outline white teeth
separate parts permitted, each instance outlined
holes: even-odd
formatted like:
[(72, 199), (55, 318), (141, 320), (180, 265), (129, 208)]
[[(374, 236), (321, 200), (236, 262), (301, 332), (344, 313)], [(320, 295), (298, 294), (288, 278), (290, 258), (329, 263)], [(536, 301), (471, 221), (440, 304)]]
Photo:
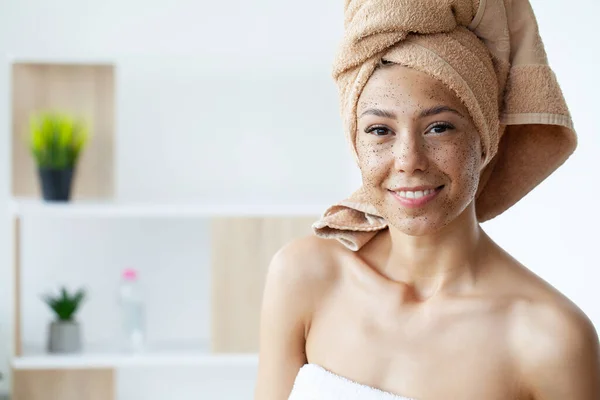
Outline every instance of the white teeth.
[(412, 199), (418, 199), (424, 196), (426, 196), (434, 192), (436, 190), (434, 189), (427, 189), (429, 190), (421, 191), (414, 191), (416, 192), (410, 191), (402, 191), (398, 192), (400, 197)]

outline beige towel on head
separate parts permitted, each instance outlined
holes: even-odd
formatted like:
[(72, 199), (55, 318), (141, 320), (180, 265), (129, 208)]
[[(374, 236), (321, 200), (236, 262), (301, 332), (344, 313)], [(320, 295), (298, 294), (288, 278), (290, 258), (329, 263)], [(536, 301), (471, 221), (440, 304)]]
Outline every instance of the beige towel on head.
[[(405, 65), (430, 74), (448, 85), (466, 105), (480, 134), (486, 155), (486, 164), (476, 197), (477, 218), (481, 222), (494, 218), (515, 204), (565, 162), (576, 148), (577, 140), (567, 105), (554, 74), (549, 65), (533, 11), (527, 0), (345, 0), (345, 35), (335, 61), (333, 75), (339, 89), (344, 130), (355, 158), (356, 108), (360, 94), (381, 59)], [(312, 228), (317, 236), (337, 239), (355, 252), (386, 226), (386, 222), (366, 200), (362, 186), (348, 198), (328, 208)]]

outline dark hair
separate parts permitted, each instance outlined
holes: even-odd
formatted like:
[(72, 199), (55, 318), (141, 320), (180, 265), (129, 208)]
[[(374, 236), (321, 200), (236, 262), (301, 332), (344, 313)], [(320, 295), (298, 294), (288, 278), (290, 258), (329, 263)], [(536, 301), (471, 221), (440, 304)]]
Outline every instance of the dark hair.
[(378, 68), (385, 67), (383, 66), (394, 64), (394, 62), (390, 61), (387, 60), (382, 58), (383, 59), (380, 59), (378, 64), (377, 67)]

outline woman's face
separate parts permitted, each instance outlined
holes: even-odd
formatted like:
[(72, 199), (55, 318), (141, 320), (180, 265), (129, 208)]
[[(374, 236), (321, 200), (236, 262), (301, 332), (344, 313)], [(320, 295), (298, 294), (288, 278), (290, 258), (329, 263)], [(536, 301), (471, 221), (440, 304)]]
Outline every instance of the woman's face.
[(477, 190), (483, 159), (479, 135), (467, 109), (451, 90), (438, 80), (424, 73), (399, 65), (388, 65), (376, 70), (365, 87), (358, 101), (356, 146), (364, 185), (370, 201), (390, 225), (410, 235), (422, 235), (437, 231), (451, 222), (469, 207), (474, 211), (473, 200)]

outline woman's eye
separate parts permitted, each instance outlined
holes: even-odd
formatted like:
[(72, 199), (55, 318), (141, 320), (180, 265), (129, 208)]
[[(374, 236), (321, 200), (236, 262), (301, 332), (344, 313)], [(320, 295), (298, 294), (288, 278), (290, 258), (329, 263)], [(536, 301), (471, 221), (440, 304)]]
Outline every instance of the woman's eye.
[(390, 133), (390, 130), (388, 128), (384, 127), (379, 127), (375, 126), (377, 127), (372, 127), (365, 130), (366, 133), (370, 133), (376, 136), (385, 136)]
[(436, 134), (440, 134), (445, 132), (450, 129), (454, 129), (454, 127), (452, 125), (444, 123), (440, 123), (430, 127), (432, 128), (428, 131)]

